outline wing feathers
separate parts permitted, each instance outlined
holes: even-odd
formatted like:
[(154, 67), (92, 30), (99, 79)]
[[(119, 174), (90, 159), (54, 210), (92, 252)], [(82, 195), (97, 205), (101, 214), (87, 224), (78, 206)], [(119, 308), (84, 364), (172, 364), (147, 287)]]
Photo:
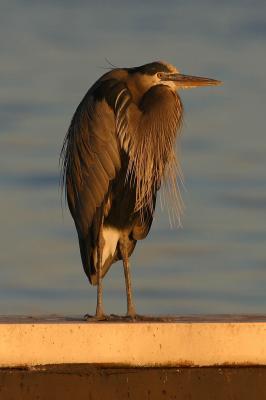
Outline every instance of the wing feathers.
[(89, 91), (80, 104), (75, 113), (66, 136), (61, 156), (63, 159), (63, 179), (66, 183), (67, 196), (70, 210), (78, 230), (79, 237), (82, 239), (87, 237), (97, 207), (101, 206), (108, 191), (109, 183), (115, 176), (120, 167), (120, 161), (119, 148), (116, 136), (115, 117), (113, 111), (104, 98), (95, 101), (95, 96)]

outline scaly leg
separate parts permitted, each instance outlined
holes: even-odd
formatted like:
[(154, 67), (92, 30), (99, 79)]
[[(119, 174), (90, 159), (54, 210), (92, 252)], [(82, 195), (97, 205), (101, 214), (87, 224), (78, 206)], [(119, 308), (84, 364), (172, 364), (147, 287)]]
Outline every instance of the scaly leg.
[(96, 315), (96, 319), (104, 319), (103, 304), (102, 299), (103, 295), (102, 278), (102, 258), (103, 248), (104, 242), (103, 244), (102, 227), (102, 223), (101, 226), (99, 230), (99, 234), (97, 248), (97, 300)]
[(128, 253), (128, 244), (129, 242), (127, 234), (125, 233), (120, 240), (120, 249), (123, 260), (123, 264), (124, 270), (126, 289), (127, 297), (127, 316), (134, 318), (136, 315), (135, 307), (133, 302), (132, 293), (131, 277)]

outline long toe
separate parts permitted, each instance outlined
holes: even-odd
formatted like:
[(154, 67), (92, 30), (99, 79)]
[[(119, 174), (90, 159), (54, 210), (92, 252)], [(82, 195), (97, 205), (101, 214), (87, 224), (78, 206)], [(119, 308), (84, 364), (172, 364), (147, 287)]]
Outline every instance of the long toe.
[(89, 314), (85, 314), (83, 318), (86, 322), (87, 321), (91, 320), (94, 316)]

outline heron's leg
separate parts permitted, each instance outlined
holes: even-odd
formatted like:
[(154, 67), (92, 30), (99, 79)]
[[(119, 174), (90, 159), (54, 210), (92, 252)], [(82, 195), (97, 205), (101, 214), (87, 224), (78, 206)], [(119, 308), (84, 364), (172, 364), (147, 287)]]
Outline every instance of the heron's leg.
[(132, 293), (131, 277), (129, 260), (128, 253), (128, 246), (129, 242), (127, 234), (123, 234), (122, 238), (120, 240), (120, 249), (123, 261), (123, 263), (125, 279), (127, 298), (127, 316), (134, 318), (136, 315), (135, 307), (133, 302)]
[(103, 306), (102, 297), (103, 297), (102, 276), (102, 261), (103, 245), (104, 245), (103, 241), (102, 228), (102, 223), (101, 226), (99, 230), (99, 234), (97, 248), (97, 297), (96, 318), (100, 319), (104, 317)]

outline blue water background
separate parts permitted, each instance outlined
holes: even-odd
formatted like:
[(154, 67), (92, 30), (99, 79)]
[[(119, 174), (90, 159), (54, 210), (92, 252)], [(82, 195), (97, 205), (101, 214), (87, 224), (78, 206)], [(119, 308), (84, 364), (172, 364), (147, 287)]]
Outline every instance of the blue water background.
[[(212, 77), (224, 81), (224, 87), (198, 89), (180, 92), (185, 108), (185, 123), (182, 131), (181, 158), (185, 179), (183, 194), (185, 209), (181, 229), (170, 229), (167, 211), (158, 208), (152, 230), (147, 240), (139, 243), (132, 259), (133, 283), (137, 309), (141, 313), (219, 313), (266, 312), (266, 92), (266, 1), (133, 1), (30, 1), (1, 1), (0, 17), (0, 285), (0, 314), (43, 313), (81, 314), (94, 311), (96, 292), (88, 283), (82, 269), (75, 229), (67, 209), (62, 212), (60, 201), (58, 158), (64, 136), (74, 110), (86, 91), (108, 66), (105, 57), (117, 66), (134, 66), (161, 59), (172, 63), (185, 73)], [(124, 312), (126, 307), (122, 266), (118, 263), (113, 266), (104, 282), (104, 301), (107, 312)]]

